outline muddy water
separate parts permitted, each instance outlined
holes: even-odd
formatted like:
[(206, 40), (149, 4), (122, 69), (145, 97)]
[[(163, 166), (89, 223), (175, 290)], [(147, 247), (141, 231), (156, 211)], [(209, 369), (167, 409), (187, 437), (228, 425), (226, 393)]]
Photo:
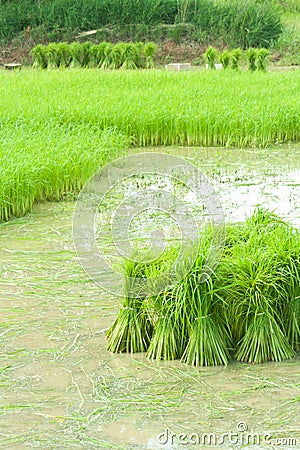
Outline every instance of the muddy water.
[[(74, 203), (38, 205), (33, 214), (0, 226), (0, 342), (0, 448), (10, 449), (43, 448), (47, 449), (68, 448), (142, 449), (205, 448), (203, 443), (193, 445), (198, 440), (212, 443), (206, 448), (272, 448), (269, 439), (282, 439), (282, 444), (275, 448), (300, 448), (299, 409), (300, 387), (300, 357), (278, 364), (249, 365), (233, 363), (226, 367), (200, 369), (187, 366), (176, 361), (150, 363), (143, 354), (129, 355), (112, 355), (106, 351), (105, 333), (116, 315), (119, 299), (109, 295), (91, 282), (77, 263), (72, 240), (72, 218)], [(238, 220), (250, 211), (256, 203), (274, 207), (296, 226), (300, 224), (299, 185), (300, 149), (294, 148), (280, 150), (246, 151), (201, 150), (195, 151), (176, 148), (177, 153), (184, 154), (210, 176), (222, 200), (227, 217)], [(230, 438), (222, 434), (234, 432)]]

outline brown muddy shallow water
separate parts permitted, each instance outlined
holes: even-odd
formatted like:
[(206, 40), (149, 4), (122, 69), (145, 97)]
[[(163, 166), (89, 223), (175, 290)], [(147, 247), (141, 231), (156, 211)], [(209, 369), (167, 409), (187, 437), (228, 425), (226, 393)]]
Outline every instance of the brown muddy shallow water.
[[(106, 351), (105, 333), (116, 316), (119, 300), (105, 292), (90, 280), (77, 262), (72, 239), (72, 218), (74, 202), (38, 205), (30, 216), (0, 225), (0, 315), (0, 448), (9, 449), (102, 448), (106, 449), (235, 448), (257, 449), (268, 448), (300, 448), (299, 408), (300, 396), (300, 355), (291, 361), (258, 365), (231, 363), (228, 367), (194, 368), (177, 362), (149, 362), (143, 354), (127, 355), (113, 355)], [(293, 147), (273, 150), (224, 151), (217, 149), (194, 150), (177, 149), (176, 152), (189, 158), (210, 176), (221, 199), (228, 220), (242, 220), (258, 202), (273, 209), (296, 225), (300, 225), (300, 148)]]

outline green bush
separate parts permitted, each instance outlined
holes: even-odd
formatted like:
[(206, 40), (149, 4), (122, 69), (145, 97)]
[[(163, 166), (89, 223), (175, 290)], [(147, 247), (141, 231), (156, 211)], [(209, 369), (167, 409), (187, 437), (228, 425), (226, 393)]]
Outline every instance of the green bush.
[(106, 29), (102, 39), (109, 40), (105, 33), (111, 32), (114, 37), (127, 35), (129, 40), (139, 40), (145, 37), (149, 40), (159, 39), (159, 35), (152, 29), (162, 24), (173, 26), (168, 31), (168, 37), (179, 43), (188, 36), (192, 36), (202, 42), (220, 41), (232, 47), (269, 47), (272, 43), (277, 41), (282, 32), (282, 25), (280, 17), (280, 8), (276, 7), (273, 2), (262, 2), (258, 0), (233, 1), (213, 0), (42, 0), (14, 0), (6, 1), (2, 0), (1, 4), (0, 25), (0, 39), (4, 41), (14, 37), (29, 25), (32, 27), (32, 35), (37, 28), (42, 31), (45, 37), (64, 39), (64, 36), (75, 36), (77, 32), (95, 29)]
[(48, 68), (53, 69), (60, 67), (85, 68), (120, 69), (154, 68), (153, 58), (158, 45), (152, 42), (144, 43), (119, 43), (115, 44), (104, 42), (97, 45), (92, 45), (89, 41), (82, 44), (75, 42), (70, 44), (62, 43), (51, 43), (47, 46), (38, 45), (32, 49), (31, 54), (33, 58), (33, 67), (44, 69)]

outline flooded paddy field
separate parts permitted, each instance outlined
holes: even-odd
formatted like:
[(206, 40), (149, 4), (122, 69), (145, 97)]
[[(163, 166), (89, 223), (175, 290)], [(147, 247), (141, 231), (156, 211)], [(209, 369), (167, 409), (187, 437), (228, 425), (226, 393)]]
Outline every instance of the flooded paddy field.
[[(300, 355), (289, 361), (254, 365), (232, 362), (226, 367), (195, 368), (176, 361), (149, 362), (143, 354), (117, 355), (107, 352), (105, 334), (116, 315), (120, 299), (108, 294), (89, 279), (78, 263), (73, 244), (72, 221), (75, 203), (71, 202), (37, 205), (31, 215), (0, 225), (0, 341), (0, 447), (7, 449), (102, 448), (106, 449), (231, 448), (255, 449), (268, 448), (300, 448), (299, 408), (300, 396)], [(294, 146), (264, 150), (242, 150), (165, 148), (160, 151), (184, 156), (194, 163), (210, 178), (221, 201), (227, 221), (242, 221), (259, 204), (272, 209), (299, 229), (300, 222), (300, 148)]]

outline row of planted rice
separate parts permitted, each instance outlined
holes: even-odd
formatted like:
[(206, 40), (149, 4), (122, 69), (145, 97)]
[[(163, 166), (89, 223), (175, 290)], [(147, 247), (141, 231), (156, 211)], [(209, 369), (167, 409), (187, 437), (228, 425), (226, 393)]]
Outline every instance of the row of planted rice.
[(0, 136), (1, 143), (0, 210), (0, 220), (4, 221), (13, 216), (21, 216), (32, 208), (34, 202), (45, 200), (57, 200), (71, 193), (77, 193), (88, 178), (95, 170), (129, 146), (189, 145), (198, 146), (264, 146), (281, 143), (296, 142), (300, 140), (300, 105), (298, 99), (300, 88), (300, 79), (297, 72), (277, 73), (196, 72), (184, 73), (169, 73), (162, 71), (140, 71), (104, 72), (92, 69), (88, 70), (75, 70), (41, 71), (24, 70), (19, 73), (7, 73), (3, 71), (0, 75), (1, 105), (1, 117)]

